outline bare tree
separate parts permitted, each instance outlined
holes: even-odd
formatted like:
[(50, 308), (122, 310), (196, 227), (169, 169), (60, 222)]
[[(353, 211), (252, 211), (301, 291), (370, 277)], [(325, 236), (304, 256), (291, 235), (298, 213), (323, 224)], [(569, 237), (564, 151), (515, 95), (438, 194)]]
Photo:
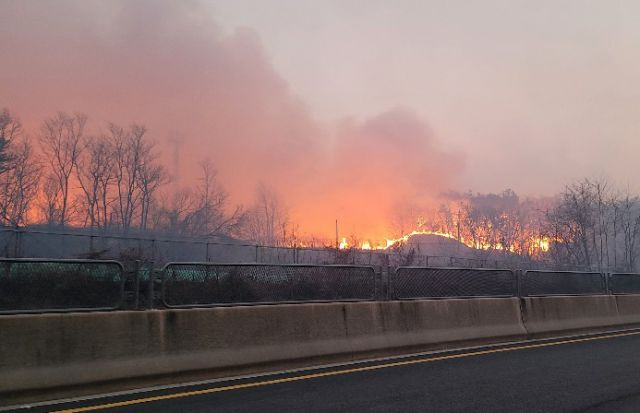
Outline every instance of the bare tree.
[(557, 204), (547, 215), (549, 237), (556, 241), (551, 252), (557, 265), (568, 264), (583, 268), (604, 271), (618, 267), (618, 251), (619, 237), (622, 233), (625, 253), (624, 263), (631, 270), (635, 264), (632, 257), (634, 255), (636, 234), (635, 223), (637, 207), (637, 200), (627, 195), (626, 199), (619, 199), (609, 184), (603, 179), (584, 179), (567, 186), (564, 192), (559, 196)]
[(591, 187), (593, 193), (595, 213), (595, 227), (592, 235), (593, 239), (594, 253), (597, 263), (598, 272), (609, 267), (609, 215), (610, 215), (608, 198), (610, 197), (609, 192), (610, 191), (608, 183), (603, 179), (592, 180), (588, 181)]
[(287, 208), (283, 204), (280, 198), (274, 190), (260, 183), (257, 190), (255, 203), (253, 207), (248, 211), (245, 228), (245, 234), (250, 239), (264, 245), (281, 246), (287, 246), (291, 240), (291, 236), (290, 229), (291, 225)]
[(60, 221), (60, 213), (61, 209), (59, 205), (60, 195), (60, 188), (56, 176), (49, 174), (44, 179), (42, 190), (42, 196), (39, 203), (39, 208), (44, 222), (48, 225), (54, 225)]
[(530, 199), (521, 200), (514, 191), (508, 189), (500, 193), (477, 194), (469, 193), (446, 193), (447, 204), (442, 205), (436, 212), (433, 219), (434, 223), (426, 224), (426, 228), (444, 233), (473, 249), (472, 253), (474, 257), (485, 260), (491, 256), (499, 256), (502, 261), (509, 261), (513, 266), (532, 261), (532, 255), (540, 256), (544, 252), (541, 246), (544, 216), (537, 201)]
[(141, 193), (140, 202), (140, 224), (139, 226), (141, 230), (146, 230), (148, 225), (148, 219), (152, 204), (154, 200), (154, 195), (158, 189), (169, 181), (165, 168), (161, 165), (153, 163), (154, 157), (150, 155), (145, 159), (143, 161), (138, 176), (138, 187)]
[(108, 198), (111, 186), (114, 182), (115, 178), (114, 158), (114, 151), (110, 140), (103, 136), (101, 137), (92, 137), (88, 138), (84, 145), (86, 149), (78, 161), (76, 170), (78, 181), (82, 190), (84, 199), (83, 206), (85, 217), (85, 225), (92, 227), (99, 227), (106, 228), (108, 225), (109, 206)]
[(71, 177), (82, 151), (82, 140), (87, 119), (84, 114), (68, 115), (60, 111), (56, 116), (46, 120), (43, 125), (39, 139), (41, 151), (49, 165), (49, 171), (54, 178), (59, 190), (50, 191), (50, 195), (55, 192), (60, 198), (58, 205), (60, 209), (57, 214), (59, 225), (63, 226), (68, 223), (69, 202), (71, 193)]
[(21, 122), (10, 113), (8, 109), (4, 108), (0, 113), (0, 173), (3, 173), (12, 167), (11, 161), (12, 163), (13, 158), (9, 148), (12, 141), (20, 135), (22, 134), (23, 128)]
[(197, 205), (194, 214), (194, 234), (207, 236), (223, 234), (232, 234), (242, 225), (245, 215), (243, 208), (237, 205), (232, 212), (227, 214), (226, 210), (227, 206), (228, 196), (227, 192), (220, 186), (217, 180), (217, 173), (214, 168), (212, 163), (208, 158), (200, 163), (201, 172), (200, 181), (196, 189), (197, 199)]
[(163, 232), (173, 235), (191, 235), (194, 204), (192, 193), (189, 189), (182, 189), (174, 192), (167, 198), (163, 199), (158, 213), (159, 217), (157, 222), (155, 228)]
[(201, 163), (201, 176), (195, 190), (187, 189), (181, 189), (164, 198), (159, 212), (160, 218), (155, 228), (161, 231), (174, 234), (200, 236), (230, 235), (236, 233), (244, 221), (245, 214), (241, 206), (236, 206), (231, 213), (227, 213), (227, 194), (217, 181), (215, 169), (210, 161), (206, 160)]
[(0, 174), (0, 213), (3, 224), (13, 226), (23, 226), (27, 224), (27, 216), (31, 206), (38, 193), (40, 174), (41, 168), (34, 156), (32, 148), (27, 140), (22, 140), (17, 142), (13, 139), (10, 155), (11, 160), (10, 165), (7, 170)]
[(640, 243), (640, 201), (638, 197), (632, 196), (628, 192), (620, 203), (620, 223), (623, 240), (623, 259), (625, 271), (635, 271), (637, 266), (638, 251), (638, 247)]
[(470, 202), (464, 203), (462, 207), (462, 224), (463, 232), (466, 243), (474, 248), (475, 255), (479, 258), (485, 259), (495, 250), (497, 243), (496, 229), (494, 223), (497, 219), (498, 213), (496, 207), (476, 196), (470, 199)]
[(133, 138), (129, 132), (123, 128), (114, 124), (109, 125), (110, 138), (114, 149), (115, 175), (117, 194), (116, 213), (118, 217), (120, 227), (126, 230), (130, 225), (130, 218), (137, 203), (134, 191), (136, 187), (137, 176), (139, 172), (139, 149), (133, 141)]
[(118, 218), (120, 227), (126, 232), (134, 225), (134, 218), (140, 216), (142, 226), (146, 226), (146, 219), (151, 201), (150, 197), (164, 177), (160, 179), (163, 174), (154, 164), (155, 156), (153, 152), (154, 144), (146, 139), (146, 127), (133, 124), (128, 130), (114, 124), (109, 124), (110, 139), (113, 146), (115, 167), (114, 174), (116, 195), (115, 200), (116, 214)]

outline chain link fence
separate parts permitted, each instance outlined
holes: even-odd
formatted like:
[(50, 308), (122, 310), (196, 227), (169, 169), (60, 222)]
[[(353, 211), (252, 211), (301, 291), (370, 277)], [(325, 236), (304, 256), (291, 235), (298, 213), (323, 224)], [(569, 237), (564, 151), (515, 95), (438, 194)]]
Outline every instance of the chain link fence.
[(609, 277), (609, 289), (612, 294), (640, 294), (640, 274), (626, 273), (612, 273)]
[(297, 265), (239, 264), (178, 263), (167, 264), (162, 273), (162, 303), (168, 307), (237, 304), (324, 301), (371, 300), (376, 298), (376, 273), (372, 267), (342, 266), (337, 265), (325, 266)]
[(395, 298), (402, 299), (467, 297), (509, 297), (517, 295), (517, 278), (512, 270), (479, 269), (445, 268), (404, 267), (398, 267), (393, 278), (392, 294)]
[(0, 313), (23, 312), (98, 310), (118, 309), (123, 303), (125, 277), (122, 265), (118, 262), (110, 261), (59, 260), (55, 261), (6, 259), (0, 259)]
[[(327, 265), (334, 264), (368, 266), (372, 265), (444, 267), (481, 268), (511, 268), (515, 265), (512, 261), (486, 257), (462, 257), (426, 254), (412, 249), (394, 248), (386, 250), (363, 250), (355, 248), (340, 250), (333, 247), (310, 248), (306, 247), (280, 247), (257, 245), (226, 237), (217, 237), (205, 239), (197, 238), (183, 238), (149, 237), (104, 233), (93, 233), (81, 230), (73, 231), (57, 231), (49, 229), (17, 229), (0, 227), (0, 255), (12, 258), (42, 258), (115, 260), (125, 263), (131, 263), (137, 260), (152, 262), (159, 266), (172, 262), (260, 263), (279, 264), (306, 264)], [(481, 254), (486, 255), (485, 251), (477, 251)]]
[(589, 272), (549, 271), (525, 271), (522, 278), (522, 283), (521, 292), (523, 296), (542, 296), (565, 295), (594, 295), (607, 293), (606, 278), (602, 273)]
[(640, 274), (615, 273), (608, 275), (594, 272), (532, 271), (517, 272), (509, 269), (455, 268), (444, 268), (405, 266), (394, 268), (390, 266), (238, 263), (170, 263), (161, 270), (154, 270), (153, 262), (138, 262), (124, 266), (117, 261), (83, 260), (6, 259), (0, 259), (0, 313), (126, 309), (142, 309), (170, 307), (222, 306), (235, 305), (368, 300), (535, 296), (617, 294), (640, 294)]

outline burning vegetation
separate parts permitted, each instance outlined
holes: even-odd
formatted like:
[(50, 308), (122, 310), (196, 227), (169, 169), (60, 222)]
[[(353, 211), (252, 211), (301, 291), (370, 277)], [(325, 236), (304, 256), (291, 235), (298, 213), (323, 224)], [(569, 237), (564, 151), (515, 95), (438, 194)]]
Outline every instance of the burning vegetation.
[[(400, 222), (399, 236), (377, 240), (366, 240), (352, 243), (365, 250), (384, 250), (405, 245), (415, 236), (428, 235), (454, 240), (472, 249), (483, 251), (503, 251), (520, 255), (537, 256), (549, 251), (551, 240), (545, 233), (543, 222), (545, 213), (553, 204), (552, 199), (527, 199), (523, 201), (510, 189), (500, 194), (450, 194), (445, 197), (445, 202), (435, 211), (425, 211), (402, 217), (395, 222)], [(344, 237), (340, 245), (341, 249), (348, 248), (350, 244)], [(414, 222), (414, 229), (405, 232), (403, 227), (410, 226)]]
[(378, 241), (366, 240), (358, 242), (355, 236), (350, 244), (345, 237), (339, 248), (347, 248), (351, 245), (367, 250), (420, 249), (419, 242), (411, 241), (423, 235), (454, 241), (474, 251), (473, 256), (485, 258), (490, 257), (511, 258), (544, 264), (554, 268), (581, 269), (600, 271), (637, 271), (638, 266), (640, 231), (640, 199), (635, 195), (621, 192), (603, 180), (584, 179), (567, 186), (563, 192), (553, 197), (520, 199), (513, 191), (507, 190), (500, 194), (450, 194), (438, 210), (399, 220), (399, 222), (415, 222), (415, 229), (400, 233), (398, 237), (382, 239)]
[(374, 251), (418, 250), (424, 254), (433, 253), (423, 240), (448, 240), (446, 253), (453, 256), (462, 248), (474, 257), (485, 259), (492, 257), (509, 258), (552, 264), (556, 267), (598, 270), (636, 271), (640, 254), (640, 200), (637, 195), (621, 192), (603, 180), (584, 180), (568, 185), (562, 193), (552, 197), (522, 199), (511, 190), (496, 194), (450, 193), (439, 196), (439, 207), (397, 207), (386, 223), (372, 222), (372, 226), (389, 228), (388, 235), (362, 238), (356, 233), (332, 243), (325, 234), (300, 235), (306, 230), (292, 216), (287, 205), (271, 187), (259, 185), (253, 203), (247, 207), (231, 205), (226, 191), (218, 180), (212, 163), (204, 160), (200, 165), (201, 173), (192, 187), (176, 190), (161, 160), (161, 155), (143, 126), (137, 125), (125, 128), (112, 124), (100, 135), (86, 133), (86, 116), (60, 113), (44, 122), (34, 141), (24, 132), (21, 124), (7, 109), (0, 113), (0, 222), (7, 227), (45, 226), (59, 228), (86, 228), (107, 233), (141, 233), (201, 237), (223, 236), (252, 241), (259, 244), (279, 247), (356, 249)]

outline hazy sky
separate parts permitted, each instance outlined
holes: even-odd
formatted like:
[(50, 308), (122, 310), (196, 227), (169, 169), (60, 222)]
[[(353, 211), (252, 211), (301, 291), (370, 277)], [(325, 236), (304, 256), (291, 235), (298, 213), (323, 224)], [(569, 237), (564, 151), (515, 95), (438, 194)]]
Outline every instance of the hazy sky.
[(394, 105), (406, 105), (417, 111), (446, 145), (465, 150), (468, 159), (461, 185), (469, 189), (495, 190), (505, 187), (533, 193), (556, 191), (566, 180), (586, 174), (606, 175), (623, 184), (633, 184), (640, 170), (637, 160), (640, 141), (640, 1), (520, 1), (516, 0), (448, 1), (301, 1), (291, 0), (255, 1), (212, 1), (210, 9), (224, 27), (247, 26), (257, 30), (276, 68), (310, 107), (315, 116), (329, 120), (350, 114), (365, 117)]
[(212, 159), (235, 202), (249, 203), (258, 181), (266, 182), (281, 192), (305, 231), (331, 233), (334, 218), (339, 216), (353, 233), (379, 234), (396, 203), (424, 203), (446, 190), (500, 191), (509, 187), (521, 194), (552, 194), (570, 180), (584, 176), (605, 176), (618, 183), (636, 188), (640, 169), (640, 1), (434, 1), (158, 0), (0, 0), (0, 105), (16, 112), (34, 134), (38, 123), (58, 110), (87, 112), (96, 132), (108, 121), (145, 123), (151, 135), (161, 144), (177, 186), (194, 181), (195, 166), (204, 156)]

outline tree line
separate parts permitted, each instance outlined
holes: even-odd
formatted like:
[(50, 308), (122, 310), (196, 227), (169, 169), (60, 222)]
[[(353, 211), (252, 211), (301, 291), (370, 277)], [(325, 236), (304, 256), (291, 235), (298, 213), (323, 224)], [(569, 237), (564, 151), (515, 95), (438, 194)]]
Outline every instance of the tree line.
[[(272, 246), (314, 246), (333, 245), (332, 241), (300, 239), (284, 203), (272, 189), (262, 183), (258, 186), (254, 203), (247, 208), (230, 204), (228, 193), (218, 181), (214, 165), (207, 159), (200, 160), (198, 178), (192, 186), (180, 188), (170, 185), (171, 176), (162, 162), (157, 146), (144, 125), (136, 124), (125, 126), (109, 123), (98, 133), (89, 133), (87, 115), (60, 112), (44, 120), (37, 131), (28, 135), (17, 117), (6, 108), (0, 111), (0, 225), (14, 227), (45, 225), (49, 227), (84, 227), (106, 232), (163, 234), (205, 237), (226, 235)], [(602, 179), (583, 179), (569, 184), (555, 196), (522, 199), (510, 189), (497, 194), (449, 193), (440, 207), (427, 213), (400, 207), (392, 223), (399, 236), (418, 229), (445, 233), (472, 248), (479, 259), (494, 256), (549, 263), (556, 267), (625, 271), (637, 271), (640, 264), (640, 198), (628, 189), (622, 190)], [(361, 245), (355, 238), (349, 245)]]
[(290, 240), (293, 232), (287, 209), (274, 191), (265, 185), (259, 185), (254, 204), (249, 208), (229, 205), (228, 193), (218, 182), (214, 166), (210, 160), (204, 158), (199, 164), (199, 174), (196, 185), (184, 188), (168, 188), (172, 178), (162, 161), (155, 142), (145, 127), (139, 124), (124, 126), (109, 122), (100, 133), (88, 133), (88, 117), (83, 114), (71, 114), (60, 112), (43, 121), (38, 131), (31, 136), (26, 133), (20, 120), (6, 108), (0, 111), (0, 224), (13, 227), (22, 227), (36, 224), (51, 227), (82, 227), (105, 231), (125, 233), (141, 232), (204, 237), (224, 235), (241, 237), (270, 245), (282, 245)]
[[(447, 200), (437, 210), (424, 214), (417, 214), (407, 220), (420, 229), (447, 234), (472, 248), (473, 256), (480, 259), (499, 258), (526, 269), (529, 263), (535, 268), (547, 263), (548, 268), (630, 272), (640, 270), (640, 198), (628, 189), (620, 189), (603, 179), (582, 178), (565, 186), (561, 192), (553, 196), (521, 199), (512, 189), (496, 194), (451, 193), (447, 195)], [(400, 232), (407, 232), (406, 217), (396, 218), (396, 224), (402, 226)]]
[(624, 271), (637, 271), (640, 257), (640, 198), (628, 189), (620, 190), (603, 179), (584, 179), (566, 186), (565, 190), (559, 194), (553, 207), (547, 212), (545, 232), (555, 241), (549, 255), (556, 262), (565, 262), (599, 271), (607, 270)]

